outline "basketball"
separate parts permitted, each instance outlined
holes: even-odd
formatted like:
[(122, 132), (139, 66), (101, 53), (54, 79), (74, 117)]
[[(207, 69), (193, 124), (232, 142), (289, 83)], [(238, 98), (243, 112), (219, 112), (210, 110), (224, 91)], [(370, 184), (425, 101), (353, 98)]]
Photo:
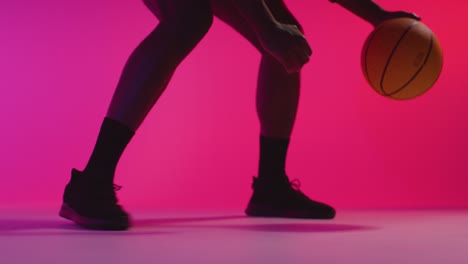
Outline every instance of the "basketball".
[(443, 61), (442, 50), (439, 42), (436, 36), (431, 29), (419, 21), (408, 18), (396, 18), (384, 22), (376, 27), (366, 40), (362, 50), (361, 59), (362, 70), (370, 86), (381, 95), (394, 99), (401, 100), (414, 98), (423, 94), (427, 91), (435, 84), (441, 73)]

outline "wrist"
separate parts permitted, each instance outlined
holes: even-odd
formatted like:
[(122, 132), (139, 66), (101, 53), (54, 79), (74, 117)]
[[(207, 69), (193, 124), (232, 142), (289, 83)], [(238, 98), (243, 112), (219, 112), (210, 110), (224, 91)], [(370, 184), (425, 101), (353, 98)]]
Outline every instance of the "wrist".
[(364, 20), (370, 23), (375, 26), (385, 19), (388, 12), (381, 7), (372, 0), (335, 0), (331, 2), (335, 2)]
[(367, 18), (366, 20), (371, 24), (374, 26), (376, 26), (387, 19), (389, 12), (379, 7), (379, 8), (374, 10)]

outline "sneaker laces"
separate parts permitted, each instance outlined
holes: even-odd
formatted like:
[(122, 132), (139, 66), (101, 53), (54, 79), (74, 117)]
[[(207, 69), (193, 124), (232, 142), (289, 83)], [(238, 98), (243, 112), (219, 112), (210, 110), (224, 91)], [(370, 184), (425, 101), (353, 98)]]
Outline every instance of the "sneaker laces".
[(292, 179), (294, 180), (290, 181), (290, 184), (293, 189), (297, 191), (301, 191), (300, 190), (301, 183), (299, 179)]
[(122, 186), (114, 184), (113, 185), (113, 191), (107, 194), (106, 199), (108, 199), (114, 203), (115, 204), (119, 203), (118, 202), (118, 200), (115, 192), (121, 190), (122, 188)]
[(291, 189), (293, 190), (294, 194), (301, 198), (303, 200), (309, 201), (308, 200), (310, 199), (300, 190), (301, 184), (301, 182), (297, 179), (292, 179), (294, 180), (290, 181)]
[(303, 193), (300, 189), (301, 183), (298, 179), (293, 179), (290, 183), (291, 188), (294, 194), (297, 197), (303, 201), (308, 202), (310, 202), (311, 201), (309, 197)]
[(122, 188), (122, 186), (114, 184), (113, 183), (112, 187), (107, 185), (108, 186), (94, 186), (97, 187), (96, 192), (96, 197), (100, 197), (98, 198), (102, 201), (110, 202), (114, 204), (116, 204), (118, 201), (117, 197), (115, 192), (121, 190)]

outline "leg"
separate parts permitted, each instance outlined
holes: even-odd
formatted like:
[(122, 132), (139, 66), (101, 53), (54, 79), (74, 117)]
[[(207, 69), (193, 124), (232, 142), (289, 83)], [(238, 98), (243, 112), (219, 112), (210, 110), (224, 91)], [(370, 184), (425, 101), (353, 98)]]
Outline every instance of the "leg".
[(119, 159), (133, 135), (164, 90), (176, 68), (207, 32), (212, 22), (212, 15), (209, 2), (205, 0), (146, 0), (146, 4), (161, 21), (153, 32), (139, 45), (130, 57), (124, 69), (100, 132), (94, 149), (88, 164), (83, 172), (73, 169), (71, 180), (66, 186), (60, 216), (69, 219), (86, 228), (97, 229), (127, 229), (129, 225), (129, 216), (117, 203), (117, 199), (115, 195), (113, 181), (115, 170)]
[[(262, 58), (259, 71), (259, 76), (257, 86), (257, 93), (256, 106), (261, 128), (261, 135), (274, 138), (289, 138), (293, 128), (296, 115), (299, 95), (300, 83), (300, 76), (298, 73), (294, 74), (288, 74), (280, 63), (266, 52), (260, 44), (255, 33), (232, 4), (227, 1), (221, 1), (211, 0), (214, 15), (232, 27), (252, 43), (262, 54)], [(292, 15), (286, 16), (285, 13), (290, 15), (289, 11), (285, 11), (278, 3), (274, 3), (274, 9), (270, 8), (275, 17), (279, 22), (299, 25)], [(269, 1), (266, 2), (269, 6)], [(277, 2), (282, 2), (275, 0)]]
[[(215, 15), (235, 29), (252, 43), (262, 54), (257, 87), (257, 111), (261, 126), (260, 158), (259, 177), (254, 180), (254, 193), (246, 211), (248, 215), (257, 216), (272, 216), (306, 218), (334, 218), (334, 209), (327, 205), (313, 201), (308, 198), (298, 190), (292, 188), (284, 170), (287, 150), (290, 136), (295, 120), (299, 96), (300, 80), (300, 74), (288, 74), (281, 64), (267, 53), (261, 46), (255, 33), (233, 6), (225, 1), (211, 0), (212, 8)], [(267, 4), (277, 20), (282, 23), (295, 24), (300, 26), (281, 1), (267, 1)]]
[(175, 69), (203, 37), (211, 25), (212, 17), (209, 2), (204, 0), (143, 0), (148, 8), (159, 18), (160, 22), (153, 32), (139, 45), (130, 57), (125, 67), (107, 113), (107, 117), (126, 125), (136, 131), (148, 113), (164, 91)]
[[(261, 124), (261, 135), (268, 138), (289, 139), (293, 129), (296, 117), (300, 91), (300, 73), (288, 74), (280, 63), (270, 56), (263, 56), (259, 72), (257, 91), (257, 110)], [(301, 28), (300, 25), (281, 0), (267, 0), (266, 3), (278, 22), (288, 24), (294, 24)]]
[[(212, 22), (212, 15), (209, 2), (197, 0), (145, 0), (146, 4), (155, 15), (159, 17), (160, 22), (157, 26), (142, 42), (131, 55), (124, 69), (108, 110), (104, 124), (95, 149), (85, 170), (93, 174), (113, 175), (118, 161), (121, 155), (131, 138), (130, 134), (136, 131), (163, 92), (177, 67), (202, 38), (208, 30)], [(118, 137), (117, 131), (125, 131), (125, 135)]]
[[(259, 177), (284, 175), (285, 160), (290, 136), (295, 122), (299, 96), (300, 84), (300, 73), (289, 74), (278, 61), (267, 53), (260, 44), (255, 33), (241, 15), (235, 8), (225, 1), (216, 1), (212, 0), (212, 8), (215, 15), (235, 29), (255, 46), (262, 55), (257, 86), (256, 106), (261, 128), (260, 151)], [(284, 16), (284, 12), (290, 13), (287, 9), (276, 6), (271, 10), (278, 21), (284, 23), (294, 23), (299, 26), (292, 15)]]

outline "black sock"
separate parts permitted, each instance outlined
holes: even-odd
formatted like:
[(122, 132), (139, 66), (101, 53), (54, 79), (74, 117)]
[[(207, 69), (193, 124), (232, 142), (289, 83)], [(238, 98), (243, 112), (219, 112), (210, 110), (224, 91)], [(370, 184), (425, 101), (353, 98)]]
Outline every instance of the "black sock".
[(258, 177), (261, 179), (283, 179), (286, 177), (285, 168), (286, 156), (290, 140), (288, 137), (287, 139), (281, 138), (270, 138), (260, 135), (260, 152), (259, 169), (259, 173)]
[(117, 164), (123, 152), (135, 133), (135, 132), (126, 126), (116, 121), (106, 117), (103, 122), (92, 154), (83, 174), (103, 180), (113, 180)]

